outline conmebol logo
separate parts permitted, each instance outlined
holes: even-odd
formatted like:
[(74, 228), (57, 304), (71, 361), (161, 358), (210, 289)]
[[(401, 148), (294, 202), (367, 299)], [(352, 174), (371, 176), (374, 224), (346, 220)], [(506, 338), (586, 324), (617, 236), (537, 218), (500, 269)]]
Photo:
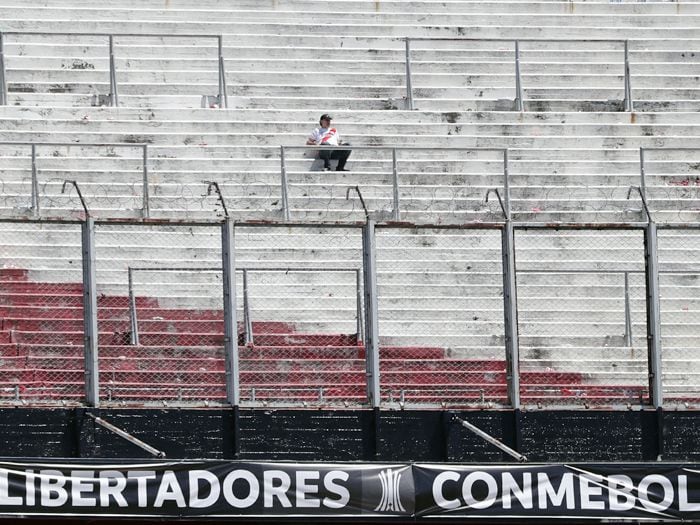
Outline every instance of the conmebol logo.
[(382, 495), (380, 503), (374, 510), (382, 512), (391, 511), (399, 511), (406, 512), (400, 501), (400, 492), (399, 488), (401, 479), (403, 473), (393, 471), (389, 468), (379, 473), (379, 477), (382, 487)]

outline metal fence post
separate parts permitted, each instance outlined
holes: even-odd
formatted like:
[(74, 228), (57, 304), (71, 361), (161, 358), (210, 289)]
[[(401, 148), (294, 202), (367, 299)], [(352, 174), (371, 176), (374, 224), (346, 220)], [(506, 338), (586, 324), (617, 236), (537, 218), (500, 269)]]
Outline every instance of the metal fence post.
[(150, 217), (150, 196), (149, 187), (148, 164), (149, 160), (148, 149), (148, 144), (143, 144), (143, 194), (142, 213), (143, 217), (148, 218)]
[(640, 190), (642, 194), (646, 199), (646, 183), (645, 162), (645, 158), (644, 147), (639, 147), (640, 159)]
[(244, 334), (244, 342), (246, 346), (254, 343), (254, 338), (251, 314), (250, 309), (250, 304), (248, 286), (248, 270), (243, 268), (242, 273), (243, 297)]
[(516, 91), (515, 106), (515, 111), (524, 111), (523, 91), (522, 86), (521, 76), (520, 69), (520, 60), (519, 41), (515, 39), (514, 55), (515, 53), (515, 87)]
[(359, 269), (355, 270), (356, 280), (356, 338), (358, 345), (364, 337), (363, 332), (362, 309), (362, 288), (361, 273)]
[(226, 218), (222, 225), (222, 258), (223, 280), (224, 344), (226, 367), (226, 383), (227, 401), (234, 407), (238, 407), (240, 403), (240, 385), (238, 339), (236, 309), (234, 239), (234, 223), (230, 218)]
[(400, 220), (400, 205), (398, 171), (396, 149), (392, 147), (392, 175), (393, 197), (393, 211), (392, 209), (393, 220), (398, 221)]
[(82, 226), (82, 249), (83, 283), (84, 331), (84, 355), (85, 393), (86, 403), (91, 406), (99, 407), (99, 399), (98, 335), (97, 316), (97, 300), (95, 262), (95, 226), (93, 217), (87, 216)]
[(228, 108), (228, 99), (226, 86), (225, 69), (225, 64), (223, 54), (223, 39), (222, 35), (218, 35), (218, 58), (219, 80), (219, 108)]
[(35, 218), (39, 216), (40, 212), (38, 180), (37, 168), (36, 159), (36, 144), (31, 144), (31, 189), (32, 193), (31, 198), (31, 202), (32, 214)]
[(114, 40), (113, 35), (109, 35), (109, 61), (110, 73), (109, 71), (110, 79), (110, 101), (112, 106), (117, 107), (119, 104), (118, 99), (118, 95), (116, 75), (116, 68), (114, 52)]
[(504, 159), (504, 213), (506, 221), (501, 233), (502, 237), (502, 257), (505, 347), (507, 369), (506, 373), (508, 394), (511, 405), (516, 411), (520, 409), (519, 347), (517, 310), (517, 292), (515, 258), (514, 237), (514, 228), (511, 215), (509, 176), (509, 166), (508, 149), (503, 151)]
[(660, 331), (660, 304), (657, 241), (657, 226), (651, 219), (646, 227), (645, 238), (645, 264), (647, 315), (647, 336), (649, 379), (649, 387), (652, 405), (658, 409), (662, 409), (663, 403), (661, 358), (662, 349)]
[(378, 308), (376, 262), (376, 248), (375, 225), (374, 221), (368, 219), (362, 230), (363, 254), (363, 264), (365, 307), (365, 339), (366, 361), (367, 393), (368, 400), (373, 408), (378, 409), (381, 403), (380, 390), (379, 348), (378, 333)]
[(7, 91), (6, 70), (5, 66), (4, 45), (4, 36), (2, 32), (0, 32), (0, 105), (7, 105)]
[(626, 271), (623, 273), (624, 277), (624, 296), (625, 318), (625, 332), (624, 336), (625, 342), (626, 347), (631, 348), (632, 346), (632, 321), (631, 317), (630, 294), (629, 276), (629, 272)]
[(410, 54), (410, 38), (406, 36), (405, 41), (405, 60), (406, 82), (406, 104), (408, 110), (414, 110), (413, 92), (412, 83), (411, 63)]
[(140, 344), (139, 340), (138, 321), (136, 307), (136, 301), (134, 292), (133, 273), (133, 268), (129, 267), (128, 270), (128, 293), (129, 297), (130, 319), (131, 328), (130, 335), (130, 343), (137, 346)]
[(289, 207), (288, 202), (288, 184), (286, 168), (285, 148), (282, 146), (280, 147), (281, 153), (281, 190), (282, 194), (281, 196), (282, 202), (283, 216), (285, 221), (289, 221), (290, 217)]
[(629, 59), (629, 44), (627, 39), (624, 42), (624, 100), (623, 104), (625, 112), (633, 112), (633, 104), (631, 88), (630, 68)]

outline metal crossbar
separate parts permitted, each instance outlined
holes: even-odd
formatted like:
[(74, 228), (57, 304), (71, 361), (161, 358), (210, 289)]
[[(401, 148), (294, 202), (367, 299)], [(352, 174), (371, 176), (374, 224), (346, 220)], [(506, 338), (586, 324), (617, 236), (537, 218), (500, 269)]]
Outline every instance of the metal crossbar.
[(218, 76), (218, 108), (228, 108), (227, 85), (225, 75), (225, 63), (223, 53), (223, 36), (210, 34), (174, 34), (152, 33), (111, 33), (89, 32), (43, 32), (5, 31), (0, 33), (0, 105), (6, 105), (8, 98), (7, 83), (3, 41), (5, 36), (54, 36), (97, 37), (106, 37), (108, 41), (109, 57), (109, 72), (110, 90), (109, 99), (112, 106), (119, 106), (115, 47), (114, 38), (170, 38), (216, 39), (218, 52), (217, 60)]
[(525, 111), (524, 105), (525, 101), (522, 82), (520, 64), (520, 43), (525, 42), (552, 43), (619, 43), (623, 45), (624, 59), (624, 98), (623, 103), (624, 111), (629, 112), (633, 111), (633, 104), (630, 74), (629, 53), (629, 40), (623, 39), (544, 39), (522, 38), (516, 39), (494, 38), (462, 37), (405, 37), (406, 104), (408, 110), (414, 110), (413, 86), (411, 62), (411, 42), (422, 41), (486, 42), (504, 42), (513, 43), (514, 47), (515, 89), (514, 110), (521, 112)]

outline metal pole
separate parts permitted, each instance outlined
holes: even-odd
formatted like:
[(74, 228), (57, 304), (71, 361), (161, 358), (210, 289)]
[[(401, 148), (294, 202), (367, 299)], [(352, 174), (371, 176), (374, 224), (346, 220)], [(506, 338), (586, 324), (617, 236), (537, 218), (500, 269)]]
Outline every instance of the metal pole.
[(113, 35), (109, 35), (109, 56), (110, 78), (110, 101), (112, 106), (116, 107), (119, 105), (118, 98), (118, 94), (116, 76), (116, 69), (114, 51), (114, 40)]
[(144, 218), (150, 218), (150, 195), (149, 188), (148, 165), (149, 158), (148, 153), (148, 145), (143, 143), (143, 193), (142, 214)]
[(646, 197), (646, 181), (645, 164), (645, 160), (644, 147), (640, 147), (639, 151), (640, 155), (640, 178), (641, 176), (640, 185), (640, 190), (645, 199)]
[(411, 64), (410, 55), (410, 38), (406, 37), (405, 42), (405, 57), (406, 79), (406, 102), (408, 110), (414, 110), (413, 94), (412, 81)]
[(520, 60), (519, 41), (515, 39), (515, 46), (514, 50), (515, 56), (515, 74), (516, 88), (515, 111), (524, 111), (524, 103), (520, 69)]
[(136, 307), (136, 301), (134, 292), (133, 275), (133, 270), (130, 266), (128, 269), (128, 287), (131, 331), (130, 334), (130, 343), (137, 346), (140, 344), (139, 340), (138, 323)]
[(509, 399), (512, 407), (516, 410), (520, 410), (519, 344), (517, 310), (517, 293), (515, 255), (514, 228), (511, 218), (511, 210), (509, 176), (509, 153), (506, 148), (503, 152), (504, 162), (504, 213), (506, 222), (501, 232), (502, 238), (502, 259), (505, 345), (507, 372), (507, 384)]
[(0, 32), (0, 105), (7, 105), (8, 101), (6, 74), (4, 51), (4, 36), (2, 32)]
[(396, 222), (400, 220), (400, 211), (399, 190), (398, 171), (396, 149), (392, 147), (392, 174), (393, 196), (393, 218)]
[(250, 306), (248, 288), (248, 269), (242, 269), (243, 291), (243, 303), (244, 325), (244, 341), (246, 345), (254, 344), (254, 338), (252, 325), (252, 321), (250, 313)]
[(631, 316), (630, 295), (629, 276), (629, 272), (625, 271), (624, 274), (624, 285), (625, 329), (625, 333), (624, 337), (625, 341), (625, 345), (629, 348), (633, 347), (632, 346), (632, 323)]
[(527, 457), (519, 453), (472, 424), (460, 418), (455, 416), (455, 420), (459, 422), (462, 426), (488, 442), (521, 462), (527, 462)]
[(218, 53), (219, 75), (219, 108), (228, 108), (228, 102), (226, 81), (225, 74), (225, 64), (223, 54), (223, 39), (222, 35), (217, 36), (218, 42)]
[(36, 159), (36, 144), (31, 144), (31, 193), (32, 191), (31, 200), (32, 214), (35, 218), (39, 216), (40, 212), (39, 205), (39, 196), (38, 179)]
[(649, 389), (653, 406), (657, 409), (663, 409), (662, 372), (662, 351), (660, 331), (660, 305), (657, 238), (657, 226), (651, 219), (646, 227), (645, 244), (645, 266), (647, 305), (647, 331), (648, 353), (649, 383)]
[(226, 381), (227, 401), (234, 407), (238, 407), (240, 403), (240, 383), (238, 337), (236, 313), (235, 270), (234, 233), (234, 223), (230, 218), (226, 218), (222, 225), (222, 256), (223, 278), (224, 342), (226, 369)]
[(631, 78), (630, 74), (629, 53), (629, 44), (627, 39), (624, 42), (624, 101), (623, 103), (624, 107), (624, 111), (629, 112), (633, 112), (633, 104), (631, 88)]
[(362, 308), (362, 292), (361, 273), (359, 269), (355, 270), (356, 278), (356, 337), (358, 345), (362, 341), (363, 335)]
[(94, 218), (87, 216), (82, 226), (82, 249), (83, 283), (84, 329), (84, 359), (85, 391), (86, 403), (90, 406), (99, 407), (99, 377), (97, 303), (95, 263), (95, 246), (94, 241), (95, 227)]
[(166, 457), (166, 453), (151, 446), (146, 443), (123, 430), (104, 420), (90, 413), (86, 413), (86, 415), (94, 420), (98, 424), (144, 450), (150, 454), (157, 457), (162, 458)]
[(363, 228), (363, 260), (365, 307), (365, 335), (367, 394), (368, 400), (373, 408), (378, 409), (381, 403), (380, 392), (380, 376), (379, 357), (377, 295), (376, 254), (375, 223), (369, 219)]
[(285, 148), (281, 145), (281, 182), (282, 200), (283, 216), (285, 221), (289, 221), (290, 217), (289, 207), (288, 202), (288, 184), (286, 168)]

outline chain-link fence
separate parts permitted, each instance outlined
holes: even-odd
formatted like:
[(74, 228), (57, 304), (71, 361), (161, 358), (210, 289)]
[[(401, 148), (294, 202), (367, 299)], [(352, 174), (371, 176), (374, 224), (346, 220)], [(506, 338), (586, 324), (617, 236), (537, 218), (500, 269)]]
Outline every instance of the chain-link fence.
[(83, 401), (84, 384), (83, 361), (83, 304), (80, 224), (61, 224), (13, 223), (0, 223), (3, 241), (0, 250), (0, 309), (2, 316), (0, 371), (0, 402), (41, 404), (46, 403), (78, 403)]
[(223, 300), (222, 271), (222, 246), (220, 226), (138, 226), (126, 225), (99, 225), (96, 229), (96, 271), (98, 302), (100, 397), (105, 402), (201, 403), (205, 401), (225, 402)]
[(499, 230), (485, 231), (453, 229), (406, 229), (378, 228), (376, 232), (378, 308), (379, 315), (381, 391), (382, 402), (388, 406), (484, 406), (502, 405), (507, 402), (502, 285), (501, 236)]
[(525, 405), (582, 405), (586, 406), (644, 404), (649, 402), (647, 371), (646, 316), (644, 274), (644, 240), (642, 230), (624, 230), (610, 231), (590, 230), (562, 231), (516, 230), (516, 245), (521, 398)]
[(678, 229), (663, 229), (658, 231), (659, 275), (661, 330), (663, 354), (662, 366), (664, 399), (666, 404), (696, 408), (700, 403), (700, 361), (698, 357), (700, 350), (700, 323), (698, 315), (700, 308), (700, 266), (697, 259), (700, 248), (700, 232), (696, 230)]
[(300, 404), (326, 406), (366, 403), (365, 354), (361, 333), (362, 306), (357, 303), (361, 293), (362, 243), (360, 229), (307, 227), (281, 228), (238, 227), (236, 231), (236, 261), (237, 269), (238, 317), (247, 327), (240, 342), (246, 346), (240, 349), (241, 403), (254, 406)]

